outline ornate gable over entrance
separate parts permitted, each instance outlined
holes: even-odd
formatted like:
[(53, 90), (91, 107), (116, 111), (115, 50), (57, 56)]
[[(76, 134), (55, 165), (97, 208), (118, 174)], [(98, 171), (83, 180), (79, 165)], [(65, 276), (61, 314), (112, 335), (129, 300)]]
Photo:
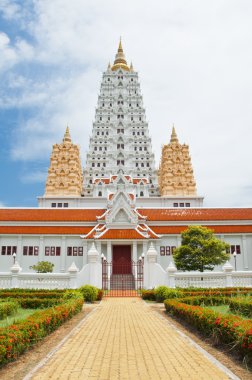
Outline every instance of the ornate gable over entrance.
[(109, 200), (108, 207), (110, 211), (106, 215), (105, 219), (106, 225), (112, 227), (116, 228), (116, 226), (120, 227), (121, 224), (127, 225), (128, 229), (129, 227), (134, 228), (138, 223), (138, 215), (134, 211), (134, 205), (135, 207), (134, 201), (129, 195), (122, 190), (118, 190), (118, 191), (114, 196), (110, 202)]

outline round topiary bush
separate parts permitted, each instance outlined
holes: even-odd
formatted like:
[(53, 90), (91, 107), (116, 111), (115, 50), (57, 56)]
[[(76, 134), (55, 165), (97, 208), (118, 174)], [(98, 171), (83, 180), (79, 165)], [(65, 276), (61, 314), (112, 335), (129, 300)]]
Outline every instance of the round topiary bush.
[(98, 292), (99, 291), (98, 288), (95, 287), (90, 285), (83, 285), (85, 286), (81, 286), (78, 290), (82, 293), (84, 300), (84, 301), (88, 302), (92, 302), (91, 303), (97, 300)]
[(67, 290), (63, 295), (63, 297), (61, 297), (65, 300), (74, 299), (82, 298), (83, 296), (82, 292), (78, 290)]
[(183, 292), (179, 290), (169, 288), (165, 286), (160, 286), (155, 289), (155, 297), (157, 302), (162, 302), (166, 299), (177, 298), (183, 297)]

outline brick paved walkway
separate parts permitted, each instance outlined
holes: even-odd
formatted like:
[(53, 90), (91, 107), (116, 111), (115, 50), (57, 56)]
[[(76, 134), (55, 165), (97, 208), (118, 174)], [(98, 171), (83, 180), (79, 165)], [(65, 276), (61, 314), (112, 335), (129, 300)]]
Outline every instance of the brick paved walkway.
[(163, 319), (154, 311), (138, 298), (110, 298), (104, 300), (97, 308), (85, 321), (77, 332), (71, 336), (59, 350), (55, 353), (51, 359), (33, 375), (32, 380), (64, 379), (97, 379), (101, 380), (126, 379), (130, 380), (139, 379), (147, 380), (170, 379), (175, 380), (179, 379), (210, 380), (228, 379), (228, 376), (213, 364), (199, 351), (180, 335)]

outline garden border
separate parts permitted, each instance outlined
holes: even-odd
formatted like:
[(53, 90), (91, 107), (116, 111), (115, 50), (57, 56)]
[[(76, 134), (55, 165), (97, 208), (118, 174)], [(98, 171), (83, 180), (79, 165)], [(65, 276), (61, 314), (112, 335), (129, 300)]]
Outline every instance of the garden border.
[[(208, 352), (186, 334), (180, 330), (179, 330), (177, 326), (170, 321), (164, 316), (159, 314), (158, 311), (155, 311), (159, 318), (163, 320), (171, 327), (182, 337), (190, 344), (203, 354), (209, 361), (215, 365), (222, 371), (232, 380), (240, 380), (242, 379), (237, 376), (223, 364), (211, 354)], [(147, 303), (144, 299), (143, 301), (144, 303), (147, 307), (151, 307), (152, 305), (151, 303)]]
[[(95, 306), (93, 310), (83, 317), (81, 321), (55, 346), (44, 358), (30, 371), (26, 375), (23, 379), (24, 380), (28, 380), (32, 379), (32, 376), (41, 368), (52, 358), (54, 354), (58, 352), (65, 342), (79, 330), (84, 322), (94, 313), (101, 304), (103, 300), (101, 300), (99, 304)], [(84, 307), (87, 305), (85, 304), (82, 306)]]

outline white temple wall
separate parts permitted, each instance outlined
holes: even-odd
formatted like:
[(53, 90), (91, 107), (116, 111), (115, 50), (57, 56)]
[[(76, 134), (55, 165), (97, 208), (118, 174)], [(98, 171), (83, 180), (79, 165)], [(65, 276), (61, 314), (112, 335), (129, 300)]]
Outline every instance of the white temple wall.
[[(87, 253), (91, 246), (91, 242), (82, 239), (78, 236), (74, 236), (64, 235), (60, 236), (36, 235), (16, 235), (12, 236), (8, 235), (1, 235), (0, 240), (0, 272), (8, 272), (13, 263), (13, 259), (12, 255), (2, 255), (2, 246), (17, 246), (17, 254), (16, 259), (22, 268), (24, 272), (34, 272), (28, 267), (35, 264), (39, 261), (49, 261), (55, 263), (54, 272), (61, 273), (66, 272), (73, 261), (80, 270), (87, 262)], [(252, 234), (235, 234), (231, 235), (217, 235), (231, 245), (240, 246), (241, 253), (236, 255), (236, 269), (241, 271), (252, 270)], [(112, 253), (113, 245), (118, 244), (127, 244), (131, 245), (132, 259), (139, 259), (143, 252), (146, 255), (150, 242), (146, 240), (140, 241), (123, 240), (121, 241), (96, 241), (95, 244), (99, 254), (103, 253), (107, 258), (108, 262), (112, 260)], [(161, 265), (164, 270), (172, 260), (171, 247), (180, 245), (181, 239), (180, 235), (165, 235), (159, 240), (153, 241), (158, 254), (157, 259), (157, 263)], [(39, 251), (38, 255), (23, 255), (23, 246), (39, 247)], [(67, 247), (82, 247), (83, 256), (75, 255), (67, 256)], [(45, 256), (45, 247), (60, 247), (61, 251), (59, 256), (53, 255)], [(235, 269), (235, 260), (233, 255), (231, 255), (230, 262)], [(165, 251), (164, 255), (161, 254), (160, 247), (164, 247)], [(220, 270), (221, 266), (215, 268), (216, 271)]]

